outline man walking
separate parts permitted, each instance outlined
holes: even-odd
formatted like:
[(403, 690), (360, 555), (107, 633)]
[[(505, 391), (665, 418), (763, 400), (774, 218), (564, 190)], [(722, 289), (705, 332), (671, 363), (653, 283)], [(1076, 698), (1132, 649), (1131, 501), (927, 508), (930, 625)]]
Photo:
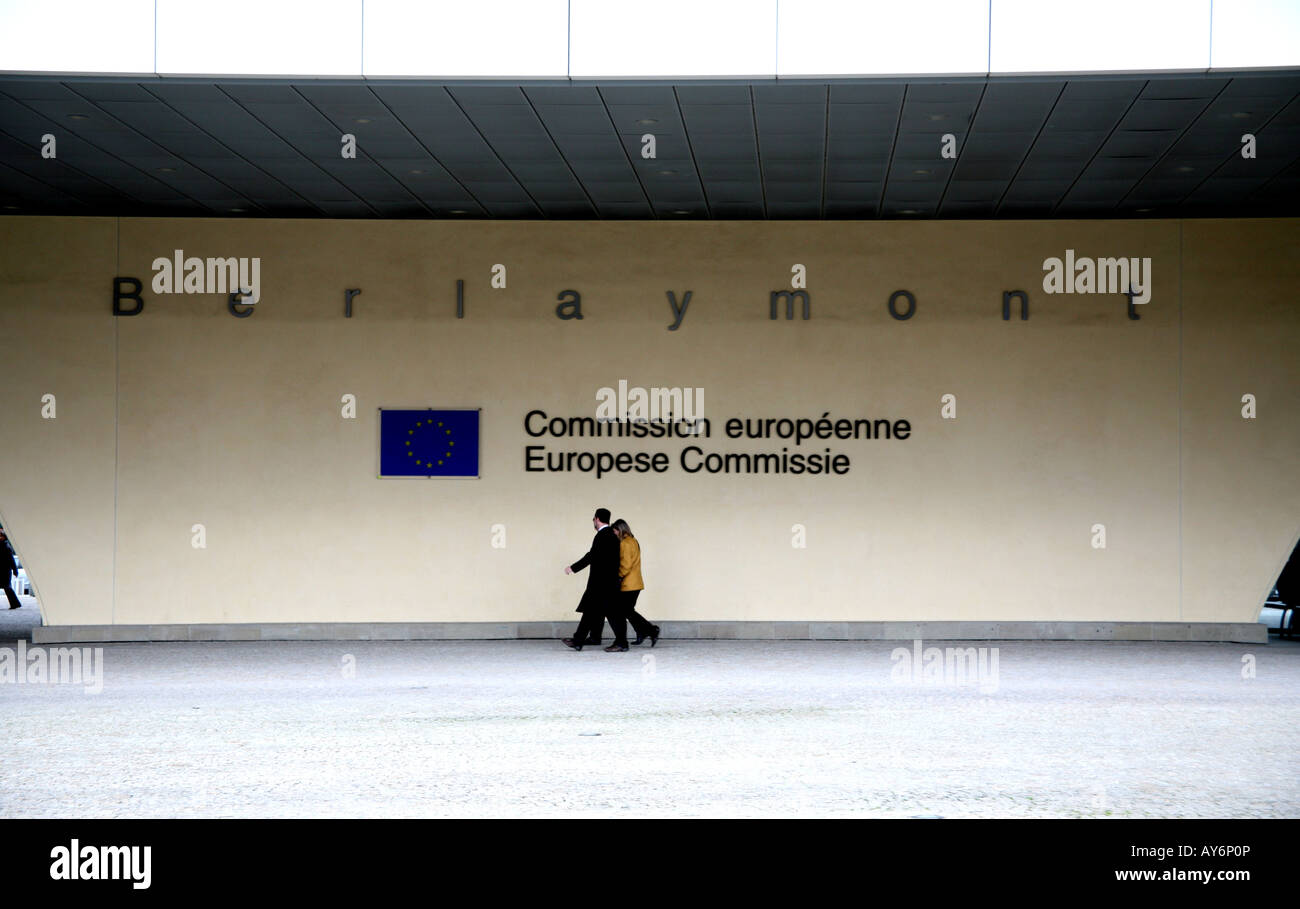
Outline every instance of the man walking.
[(581, 559), (564, 569), (566, 575), (590, 567), (586, 589), (577, 609), (583, 616), (573, 638), (564, 638), (562, 643), (575, 650), (580, 650), (589, 637), (599, 639), (607, 616), (616, 640), (612, 646), (605, 648), (607, 652), (624, 652), (629, 649), (626, 637), (626, 621), (618, 607), (620, 587), (620, 543), (609, 524), (611, 514), (608, 509), (598, 508), (592, 518), (596, 533), (590, 549)]

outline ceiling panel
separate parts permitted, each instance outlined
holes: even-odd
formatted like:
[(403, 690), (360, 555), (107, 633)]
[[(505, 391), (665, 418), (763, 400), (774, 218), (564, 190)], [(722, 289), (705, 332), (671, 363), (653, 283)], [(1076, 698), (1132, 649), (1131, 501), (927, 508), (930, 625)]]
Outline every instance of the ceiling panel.
[[(0, 210), (6, 213), (63, 213), (428, 218), (769, 218), (1221, 216), (1300, 215), (1300, 74), (1292, 72), (1117, 77), (648, 83), (438, 83), (425, 81), (108, 79), (89, 77), (0, 77)], [(41, 136), (57, 137), (57, 159), (40, 156)], [(1255, 157), (1240, 156), (1245, 132), (1255, 137)], [(356, 138), (356, 157), (340, 154), (345, 133)], [(957, 160), (942, 155), (947, 133), (954, 137)], [(643, 139), (654, 136), (654, 157)]]

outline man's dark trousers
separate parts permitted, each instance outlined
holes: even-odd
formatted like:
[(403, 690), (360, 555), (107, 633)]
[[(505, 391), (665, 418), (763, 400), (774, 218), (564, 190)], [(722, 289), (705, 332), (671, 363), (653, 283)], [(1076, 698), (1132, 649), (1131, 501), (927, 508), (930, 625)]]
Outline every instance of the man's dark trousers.
[(574, 634), (573, 640), (579, 644), (585, 644), (589, 639), (599, 643), (603, 629), (605, 618), (604, 609), (595, 600), (584, 595), (583, 600), (584, 606), (580, 606), (581, 617), (579, 625)]
[(627, 618), (620, 592), (616, 589), (608, 598), (605, 615), (608, 620), (614, 636), (614, 646), (628, 647), (627, 636)]

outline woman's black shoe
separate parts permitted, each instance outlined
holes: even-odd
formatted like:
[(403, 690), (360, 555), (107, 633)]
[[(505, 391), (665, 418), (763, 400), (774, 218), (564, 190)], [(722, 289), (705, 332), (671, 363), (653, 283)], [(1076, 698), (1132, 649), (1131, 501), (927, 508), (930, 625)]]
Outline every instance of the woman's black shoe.
[(652, 649), (656, 645), (660, 635), (661, 630), (659, 625), (653, 625), (650, 633), (651, 645)]

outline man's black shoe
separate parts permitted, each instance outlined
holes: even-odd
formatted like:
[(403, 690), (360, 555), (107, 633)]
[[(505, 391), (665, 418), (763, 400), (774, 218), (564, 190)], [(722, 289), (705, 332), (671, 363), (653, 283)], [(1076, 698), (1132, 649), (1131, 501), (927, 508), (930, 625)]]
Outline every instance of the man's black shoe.
[(582, 651), (583, 644), (575, 642), (575, 640), (571, 638), (562, 638), (562, 643), (566, 646), (577, 651)]
[(621, 645), (617, 644), (613, 644), (605, 648), (605, 652), (627, 652), (630, 648), (625, 644)]

